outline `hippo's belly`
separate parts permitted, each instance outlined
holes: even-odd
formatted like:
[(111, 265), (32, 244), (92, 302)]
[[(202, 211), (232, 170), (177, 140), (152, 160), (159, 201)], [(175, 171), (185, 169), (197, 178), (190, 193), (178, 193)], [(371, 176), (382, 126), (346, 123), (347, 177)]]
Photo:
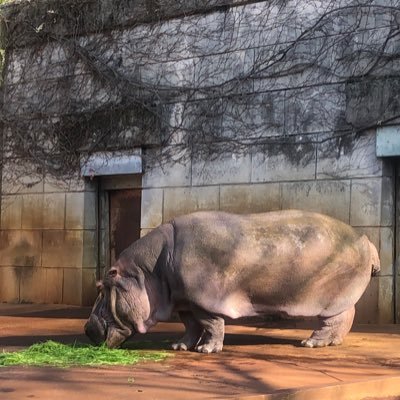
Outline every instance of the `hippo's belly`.
[(220, 301), (215, 301), (203, 304), (204, 308), (213, 313), (223, 315), (233, 319), (244, 317), (255, 316), (262, 314), (267, 315), (283, 315), (293, 317), (307, 317), (319, 315), (323, 314), (323, 308), (320, 299), (315, 298), (315, 301), (310, 301), (309, 299), (305, 299), (296, 303), (286, 303), (284, 299), (280, 303), (278, 298), (271, 302), (266, 301), (262, 303), (258, 302), (253, 304), (247, 296), (239, 293), (234, 293), (227, 296)]

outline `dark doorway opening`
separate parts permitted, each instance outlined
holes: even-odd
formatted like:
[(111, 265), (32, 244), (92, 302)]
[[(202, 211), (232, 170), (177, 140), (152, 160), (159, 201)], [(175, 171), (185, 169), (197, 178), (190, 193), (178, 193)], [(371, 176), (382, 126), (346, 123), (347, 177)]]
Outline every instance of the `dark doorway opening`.
[(141, 214), (141, 189), (120, 189), (118, 190), (112, 190), (108, 191), (109, 203), (109, 228), (110, 258), (111, 266), (117, 260), (122, 251), (130, 245), (136, 240), (140, 238)]

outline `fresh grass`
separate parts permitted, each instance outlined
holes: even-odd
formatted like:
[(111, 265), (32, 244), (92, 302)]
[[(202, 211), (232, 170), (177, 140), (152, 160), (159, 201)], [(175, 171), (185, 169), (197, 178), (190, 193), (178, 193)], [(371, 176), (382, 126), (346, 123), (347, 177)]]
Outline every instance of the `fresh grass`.
[(90, 345), (76, 343), (71, 345), (67, 345), (52, 341), (45, 341), (47, 342), (35, 344), (26, 349), (21, 351), (0, 353), (0, 367), (20, 365), (25, 366), (54, 366), (58, 367), (81, 366), (130, 365), (135, 364), (141, 361), (160, 361), (164, 359), (168, 356), (167, 352), (118, 349), (108, 349), (105, 345), (98, 347)]

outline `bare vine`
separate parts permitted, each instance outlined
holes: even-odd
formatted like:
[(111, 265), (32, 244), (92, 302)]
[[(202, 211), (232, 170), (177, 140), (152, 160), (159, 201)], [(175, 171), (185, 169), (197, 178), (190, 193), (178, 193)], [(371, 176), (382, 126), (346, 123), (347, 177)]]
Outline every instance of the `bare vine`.
[[(328, 1), (275, 0), (235, 2), (228, 6), (222, 2), (204, 2), (205, 13), (193, 9), (185, 15), (168, 15), (165, 1), (158, 4), (167, 17), (158, 21), (144, 20), (132, 24), (127, 17), (122, 25), (91, 25), (81, 12), (88, 4), (53, 2), (42, 19), (27, 20), (14, 31), (9, 30), (3, 88), (5, 101), (2, 111), (4, 170), (12, 163), (10, 179), (16, 179), (15, 173), (25, 176), (33, 170), (39, 178), (50, 175), (61, 181), (76, 177), (82, 164), (91, 154), (106, 150), (129, 150), (136, 147), (143, 148), (147, 166), (183, 162), (187, 159), (212, 159), (228, 153), (243, 154), (259, 149), (265, 152), (290, 151), (301, 141), (300, 163), (316, 147), (329, 143), (341, 143), (379, 125), (397, 122), (400, 112), (399, 69), (400, 4), (398, 0), (380, 1), (376, 0)], [(23, 15), (26, 8), (34, 9), (36, 2), (22, 2), (3, 14), (6, 27), (10, 16)], [(66, 21), (67, 31), (54, 28), (60, 20)], [(147, 8), (157, 15), (157, 6), (144, 1)], [(107, 18), (113, 15), (112, 3), (108, 3)]]

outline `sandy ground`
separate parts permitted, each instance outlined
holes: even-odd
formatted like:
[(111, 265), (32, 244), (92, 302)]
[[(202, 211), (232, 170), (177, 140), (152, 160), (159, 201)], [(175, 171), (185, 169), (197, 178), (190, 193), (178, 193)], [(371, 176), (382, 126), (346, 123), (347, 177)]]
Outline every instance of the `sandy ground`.
[[(86, 399), (102, 397), (108, 399), (189, 399), (242, 398), (256, 399), (283, 398), (299, 399), (326, 398), (400, 398), (400, 327), (395, 325), (379, 326), (355, 326), (342, 346), (317, 349), (299, 348), (299, 342), (311, 333), (309, 323), (293, 322), (276, 322), (262, 323), (254, 321), (245, 324), (228, 325), (223, 353), (207, 355), (190, 352), (171, 352), (171, 357), (159, 363), (143, 363), (130, 367), (76, 368), (36, 368), (16, 367), (0, 369), (0, 400), (27, 399)], [(58, 306), (0, 305), (0, 350), (16, 350), (37, 342), (51, 339), (67, 343), (88, 341), (81, 330), (91, 309), (85, 308), (67, 308)], [(183, 328), (180, 323), (165, 323), (157, 325), (151, 333), (135, 336), (126, 346), (154, 350), (168, 350), (171, 342), (181, 336)], [(336, 391), (333, 397), (314, 391), (326, 388)]]

